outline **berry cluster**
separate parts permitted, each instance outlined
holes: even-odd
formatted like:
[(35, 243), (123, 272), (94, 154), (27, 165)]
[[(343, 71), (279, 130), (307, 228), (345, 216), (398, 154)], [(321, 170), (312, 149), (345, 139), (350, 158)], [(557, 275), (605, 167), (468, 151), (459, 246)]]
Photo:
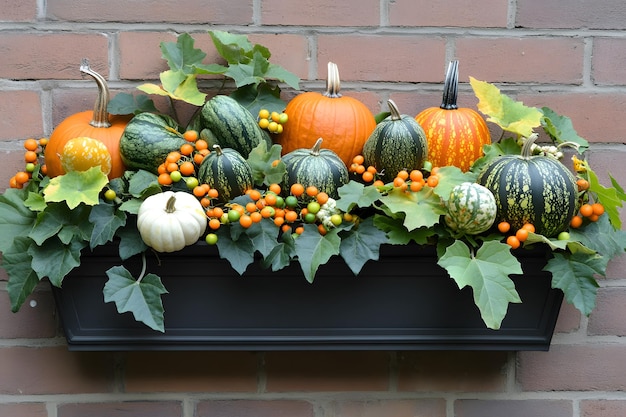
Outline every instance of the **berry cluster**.
[(24, 157), (25, 165), (23, 170), (16, 173), (9, 181), (9, 186), (12, 188), (16, 188), (21, 189), (32, 177), (37, 171), (42, 175), (46, 175), (46, 168), (45, 164), (40, 164), (45, 147), (48, 142), (48, 138), (43, 137), (38, 140), (33, 138), (26, 139), (23, 144), (25, 150)]
[[(508, 235), (506, 239), (506, 243), (513, 249), (516, 249), (520, 247), (522, 243), (526, 241), (530, 233), (534, 233), (535, 229), (534, 225), (530, 223), (526, 223), (520, 228), (514, 231), (515, 233)], [(506, 234), (511, 231), (511, 225), (507, 221), (503, 221), (497, 224), (498, 229), (501, 233)]]
[(413, 170), (409, 172), (405, 170), (399, 171), (393, 181), (394, 187), (407, 191), (418, 192), (422, 190), (425, 185), (431, 188), (435, 188), (439, 182), (439, 178), (437, 175), (438, 167), (433, 167), (429, 175), (425, 179), (423, 172), (419, 170)]
[(197, 168), (202, 162), (205, 156), (210, 153), (209, 146), (206, 140), (200, 139), (197, 131), (193, 130), (188, 130), (182, 136), (187, 142), (180, 146), (179, 150), (170, 152), (163, 163), (158, 166), (158, 183), (163, 186), (168, 186), (178, 182), (184, 179), (189, 189), (192, 190), (199, 185), (196, 175)]
[(275, 111), (270, 112), (269, 110), (265, 109), (261, 109), (258, 114), (258, 125), (263, 129), (275, 134), (280, 134), (283, 130), (283, 126), (288, 120), (288, 116), (285, 112), (279, 113)]

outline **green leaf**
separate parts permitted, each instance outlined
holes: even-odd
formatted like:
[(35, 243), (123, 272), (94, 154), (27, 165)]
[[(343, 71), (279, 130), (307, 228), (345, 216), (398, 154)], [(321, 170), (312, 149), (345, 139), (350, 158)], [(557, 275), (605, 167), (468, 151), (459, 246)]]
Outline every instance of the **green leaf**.
[(260, 252), (263, 257), (270, 255), (270, 254), (276, 245), (279, 229), (275, 225), (273, 221), (269, 219), (262, 219), (262, 221), (254, 224), (249, 228), (244, 230), (252, 242), (255, 250), (256, 251)]
[(338, 189), (339, 199), (336, 200), (336, 207), (345, 212), (350, 212), (355, 206), (363, 208), (372, 206), (377, 201), (380, 199), (381, 195), (377, 188), (372, 185), (366, 186), (351, 179), (347, 184), (345, 184)]
[(299, 263), (306, 279), (312, 283), (319, 266), (325, 264), (332, 256), (340, 254), (340, 248), (341, 240), (337, 234), (338, 230), (333, 229), (323, 236), (318, 231), (316, 226), (311, 224), (305, 224), (303, 233), (295, 239), (295, 251)]
[(595, 307), (598, 284), (594, 277), (595, 273), (603, 275), (605, 261), (599, 255), (591, 255), (584, 253), (573, 253), (565, 252), (563, 253), (554, 253), (554, 257), (549, 260), (544, 270), (548, 271), (552, 273), (552, 287), (557, 288), (562, 290), (567, 301), (572, 304), (583, 314), (588, 316)]
[(60, 287), (65, 276), (75, 268), (80, 265), (80, 260), (81, 250), (86, 246), (86, 242), (81, 240), (73, 240), (68, 244), (63, 244), (57, 239), (52, 238), (45, 241), (41, 246), (31, 245), (28, 249), (28, 253), (32, 258), (32, 268), (40, 279), (48, 277), (52, 285)]
[(286, 102), (280, 98), (280, 86), (273, 86), (267, 83), (262, 83), (258, 85), (248, 85), (238, 88), (230, 94), (230, 97), (234, 99), (249, 111), (253, 115), (257, 115), (260, 109), (266, 109), (269, 111), (283, 112), (286, 106)]
[(444, 255), (439, 259), (438, 264), (445, 268), (461, 289), (468, 285), (472, 288), (475, 302), (479, 309), (483, 320), (490, 329), (499, 329), (507, 311), (509, 303), (521, 303), (520, 297), (515, 288), (514, 282), (507, 276), (511, 274), (523, 274), (519, 261), (511, 253), (509, 246), (500, 242), (494, 241), (485, 242), (478, 250), (475, 256), (471, 255), (469, 246), (457, 239), (454, 244), (448, 247)]
[(74, 210), (70, 210), (65, 203), (50, 203), (47, 208), (43, 212), (39, 214), (36, 225), (28, 235), (40, 246), (46, 240), (55, 236), (64, 244), (68, 244), (73, 240), (89, 240), (94, 226), (89, 221), (89, 215), (91, 207), (83, 205), (77, 206)]
[[(240, 233), (238, 239), (231, 238), (231, 233), (236, 233), (237, 231), (236, 225), (232, 225), (229, 228), (221, 227), (217, 230), (218, 240), (217, 245), (220, 256), (220, 258), (228, 260), (232, 268), (241, 275), (245, 272), (247, 268), (254, 260), (254, 255), (255, 249), (251, 239), (245, 234)], [(239, 232), (241, 232), (241, 228), (239, 226)]]
[(559, 115), (551, 109), (547, 107), (543, 107), (541, 110), (544, 116), (542, 124), (545, 131), (556, 143), (572, 142), (578, 145), (577, 152), (582, 154), (589, 146), (588, 141), (578, 135), (578, 134), (574, 128), (570, 117)]
[(370, 260), (379, 260), (380, 246), (388, 242), (385, 232), (374, 226), (374, 221), (373, 217), (368, 217), (359, 223), (357, 227), (353, 227), (349, 231), (345, 231), (341, 233), (340, 253), (347, 265), (355, 275), (358, 275), (364, 265)]
[(228, 32), (215, 30), (208, 32), (218, 53), (230, 64), (236, 64), (240, 62), (248, 60), (246, 54), (252, 51), (252, 45), (246, 35), (234, 34)]
[(104, 244), (112, 240), (117, 229), (125, 224), (126, 220), (126, 214), (120, 210), (116, 210), (114, 205), (110, 204), (100, 204), (93, 207), (89, 215), (89, 222), (93, 224), (93, 228), (89, 243), (91, 248)]
[(139, 198), (144, 198), (162, 191), (158, 183), (158, 176), (145, 170), (137, 170), (130, 175), (128, 192), (134, 197)]
[(101, 171), (100, 167), (93, 167), (86, 171), (72, 171), (62, 175), (52, 178), (43, 191), (46, 202), (60, 202), (65, 201), (70, 209), (73, 209), (82, 203), (93, 206), (99, 203), (99, 194), (108, 182), (107, 176)]
[(398, 188), (394, 188), (385, 196), (380, 196), (380, 201), (388, 208), (391, 213), (404, 213), (404, 226), (410, 231), (423, 227), (430, 227), (438, 223), (441, 215), (445, 213), (445, 209), (439, 196), (433, 192), (432, 188), (425, 186), (420, 192), (406, 192)]
[(115, 266), (106, 271), (108, 278), (104, 288), (104, 302), (114, 302), (119, 313), (131, 312), (136, 320), (142, 322), (154, 330), (164, 332), (164, 310), (162, 302), (161, 295), (168, 293), (161, 281), (160, 277), (154, 274), (147, 274), (139, 280), (135, 280), (130, 272), (122, 266)]
[(295, 90), (299, 90), (300, 78), (293, 73), (285, 69), (281, 66), (270, 63), (269, 67), (267, 69), (265, 74), (265, 78), (274, 79), (287, 84), (287, 85)]
[(28, 251), (29, 247), (35, 243), (30, 239), (22, 236), (18, 236), (10, 240), (10, 245), (3, 249), (1, 263), (9, 278), (7, 285), (7, 291), (10, 299), (12, 312), (17, 312), (20, 308), (28, 296), (32, 293), (39, 282), (39, 278), (32, 267), (32, 257)]
[(570, 236), (572, 240), (576, 240), (582, 242), (585, 246), (594, 250), (608, 260), (613, 258), (618, 255), (623, 253), (626, 246), (626, 231), (621, 230), (617, 230), (611, 225), (607, 216), (603, 215), (595, 222), (591, 222), (579, 229), (570, 229)]
[(24, 201), (29, 194), (27, 190), (8, 188), (0, 197), (0, 252), (4, 252), (11, 247), (14, 239), (19, 236), (25, 236), (30, 232), (36, 220), (36, 213), (33, 212), (24, 205)]
[(622, 223), (619, 210), (622, 206), (622, 199), (616, 188), (608, 188), (602, 185), (594, 171), (589, 167), (587, 165), (587, 171), (589, 183), (589, 191), (595, 194), (597, 202), (600, 202), (604, 207), (610, 221), (615, 229), (621, 229)]
[(434, 189), (434, 191), (444, 202), (448, 200), (451, 192), (454, 187), (465, 182), (475, 182), (478, 175), (472, 172), (463, 172), (460, 168), (453, 166), (446, 166), (438, 168), (437, 175), (439, 180), (437, 185)]
[(107, 108), (108, 113), (116, 115), (121, 115), (138, 114), (142, 112), (156, 112), (158, 111), (152, 99), (145, 95), (139, 94), (135, 96), (131, 94), (122, 92), (114, 96), (109, 102)]
[(383, 215), (376, 214), (373, 218), (374, 224), (376, 227), (386, 232), (389, 244), (398, 245), (404, 245), (413, 241), (418, 244), (427, 244), (432, 236), (436, 235), (436, 232), (434, 228), (423, 227), (411, 230), (410, 233), (404, 225), (404, 218), (394, 218)]
[(194, 47), (195, 40), (188, 33), (184, 33), (179, 35), (176, 43), (170, 42), (161, 42), (160, 47), (163, 58), (167, 60), (168, 66), (175, 71), (180, 71), (186, 74), (194, 74), (196, 65), (200, 64), (207, 55), (203, 51)]
[(125, 225), (116, 230), (116, 236), (120, 237), (119, 250), (119, 255), (122, 260), (126, 260), (135, 255), (143, 253), (148, 247), (143, 241), (137, 229), (136, 222), (136, 216), (129, 216)]
[(470, 76), (470, 83), (479, 102), (477, 106), (482, 113), (488, 116), (487, 121), (495, 123), (504, 130), (526, 137), (530, 136), (533, 132), (533, 128), (540, 126), (543, 115), (537, 108), (525, 106), (522, 102), (515, 101), (502, 92), (494, 85), (487, 82), (477, 80)]
[[(247, 159), (248, 164), (252, 170), (254, 183), (258, 186), (264, 185), (268, 186), (273, 183), (282, 184), (286, 171), (286, 167), (284, 163), (281, 159), (281, 146), (276, 144), (272, 145), (268, 152), (266, 141), (261, 141), (256, 147), (252, 149)], [(274, 167), (273, 162), (278, 160), (279, 162)]]
[(270, 253), (261, 260), (261, 265), (263, 268), (267, 268), (271, 267), (272, 271), (277, 271), (290, 265), (291, 261), (295, 256), (295, 242), (291, 234), (287, 233), (282, 235), (281, 241), (276, 244)]

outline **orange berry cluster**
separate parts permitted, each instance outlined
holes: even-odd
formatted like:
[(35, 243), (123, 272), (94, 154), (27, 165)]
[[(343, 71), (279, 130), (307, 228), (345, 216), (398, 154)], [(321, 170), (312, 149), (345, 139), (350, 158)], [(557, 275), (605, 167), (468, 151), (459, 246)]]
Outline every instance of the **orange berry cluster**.
[(591, 203), (588, 202), (581, 205), (579, 211), (579, 215), (575, 215), (571, 220), (569, 225), (573, 228), (578, 228), (583, 225), (583, 220), (586, 219), (592, 222), (598, 221), (599, 217), (605, 213), (605, 209), (603, 205), (599, 202)]
[(437, 176), (438, 168), (434, 167), (431, 171), (429, 176), (425, 179), (423, 172), (419, 170), (412, 170), (410, 173), (406, 170), (399, 171), (393, 181), (394, 187), (399, 188), (405, 191), (419, 192), (426, 186), (433, 188), (439, 184), (439, 177)]
[(167, 186), (179, 181), (184, 177), (187, 177), (187, 184), (191, 190), (198, 184), (195, 176), (197, 168), (202, 162), (205, 156), (210, 153), (209, 146), (206, 140), (200, 138), (196, 130), (188, 130), (182, 136), (187, 142), (181, 145), (178, 151), (173, 151), (168, 154), (165, 161), (158, 166), (158, 181), (160, 185)]
[(364, 159), (363, 155), (357, 155), (353, 158), (352, 163), (349, 167), (349, 172), (361, 177), (360, 178), (365, 184), (369, 184), (374, 182), (379, 181), (376, 185), (382, 185), (382, 181), (376, 179), (379, 177), (377, 169), (373, 166), (364, 167)]
[[(522, 243), (526, 241), (530, 233), (534, 233), (535, 229), (534, 225), (527, 223), (520, 228), (516, 230), (514, 234), (507, 236), (506, 242), (512, 249), (516, 249), (520, 247)], [(506, 234), (511, 231), (511, 226), (507, 221), (503, 221), (497, 224), (498, 229), (501, 233)]]
[[(40, 163), (40, 159), (42, 158), (43, 152), (48, 142), (48, 138), (43, 137), (38, 140), (33, 138), (26, 139), (23, 144), (25, 150), (24, 157), (25, 165), (23, 170), (16, 173), (9, 181), (9, 186), (12, 188), (16, 188), (21, 189), (31, 178), (37, 167)], [(45, 164), (41, 164), (38, 171), (43, 175), (45, 175), (47, 170)]]

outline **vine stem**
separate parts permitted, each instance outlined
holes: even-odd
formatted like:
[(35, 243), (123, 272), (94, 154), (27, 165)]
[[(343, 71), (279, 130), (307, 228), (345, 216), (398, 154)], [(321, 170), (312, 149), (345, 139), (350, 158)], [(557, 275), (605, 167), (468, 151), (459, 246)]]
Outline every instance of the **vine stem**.
[(145, 253), (144, 251), (142, 254), (142, 269), (139, 276), (136, 281), (139, 284), (144, 277), (146, 272), (147, 267), (147, 263)]

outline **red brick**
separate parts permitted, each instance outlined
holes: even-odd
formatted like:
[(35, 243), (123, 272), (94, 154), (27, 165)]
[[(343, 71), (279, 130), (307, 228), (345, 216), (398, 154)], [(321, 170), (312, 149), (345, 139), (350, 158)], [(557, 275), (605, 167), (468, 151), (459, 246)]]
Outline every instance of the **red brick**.
[(230, 417), (234, 416), (241, 417), (313, 417), (315, 414), (312, 404), (308, 402), (295, 400), (269, 400), (265, 401), (259, 400), (216, 400), (200, 402), (197, 406), (195, 417)]
[(254, 353), (242, 352), (166, 352), (130, 352), (126, 357), (125, 388), (127, 392), (254, 392), (257, 388), (257, 357)]
[(473, 392), (480, 391), (492, 392), (503, 391), (506, 386), (506, 377), (505, 370), (507, 362), (507, 354), (503, 352), (431, 351), (418, 351), (399, 353), (398, 376), (398, 391), (469, 391)]
[(101, 353), (81, 353), (69, 352), (65, 346), (35, 348), (23, 347), (6, 347), (0, 349), (0, 367), (2, 374), (9, 377), (0, 379), (0, 393), (16, 395), (66, 393), (66, 394), (111, 392), (113, 385), (113, 359), (111, 354)]
[(532, 399), (530, 400), (459, 400), (455, 401), (455, 417), (474, 417), (497, 416), (518, 417), (539, 416), (562, 417), (571, 417), (573, 412), (573, 406), (571, 401), (565, 400), (538, 400)]
[(57, 327), (55, 316), (55, 306), (51, 292), (41, 290), (33, 293), (25, 302), (18, 313), (10, 313), (11, 309), (10, 301), (7, 293), (0, 290), (0, 311), (4, 313), (0, 317), (0, 339), (27, 338), (50, 338), (56, 335)]
[(254, 44), (259, 44), (268, 48), (272, 54), (269, 60), (274, 64), (279, 65), (303, 79), (307, 79), (309, 75), (309, 65), (310, 59), (308, 41), (304, 35), (299, 34), (253, 34), (249, 36), (249, 40)]
[(199, 2), (195, 0), (179, 0), (173, 8), (171, 1), (155, 0), (133, 7), (123, 0), (112, 0), (105, 2), (94, 0), (86, 0), (77, 5), (61, 0), (48, 0), (47, 5), (48, 18), (55, 20), (62, 20), (80, 22), (128, 22), (132, 23), (141, 22), (166, 22), (210, 24), (240, 24), (244, 25), (252, 23), (252, 0), (245, 1), (215, 0), (210, 2)]
[(43, 130), (42, 111), (40, 97), (38, 93), (34, 91), (16, 90), (10, 90), (6, 91), (0, 91), (0, 112), (3, 116), (0, 121), (0, 141), (13, 140), (18, 139), (22, 140), (32, 136), (40, 138), (43, 134)]
[(313, 26), (377, 26), (380, 22), (380, 2), (376, 0), (363, 0), (357, 3), (350, 0), (328, 0), (304, 2), (300, 1), (287, 2), (280, 0), (264, 0), (261, 4), (261, 24), (266, 25), (290, 25)]
[[(626, 278), (624, 271), (626, 271), (626, 255), (622, 255), (612, 259), (609, 263), (607, 267), (606, 274), (607, 279), (621, 279)], [(623, 224), (625, 219), (622, 219)], [(625, 177), (621, 177), (620, 180), (623, 178)]]
[(442, 37), (379, 35), (320, 35), (318, 39), (318, 78), (325, 80), (327, 72), (327, 64), (330, 60), (338, 65), (341, 81), (366, 81), (415, 82), (441, 82), (444, 77), (445, 46), (446, 42)]
[(594, 38), (593, 43), (592, 72), (592, 79), (595, 84), (604, 85), (622, 85), (626, 84), (626, 68), (619, 64), (626, 60), (626, 40), (622, 39), (606, 38)]
[(519, 352), (518, 357), (518, 367), (517, 374), (520, 387), (525, 391), (622, 391), (626, 389), (626, 381), (624, 377), (626, 370), (626, 350), (622, 344), (589, 344), (585, 343), (578, 345), (558, 345), (553, 344), (548, 352)]
[[(85, 89), (60, 89), (52, 91), (52, 107), (51, 109), (53, 128), (62, 122), (66, 118), (76, 113), (93, 109), (98, 95), (97, 85), (94, 83), (90, 84), (85, 84)], [(114, 89), (110, 89), (111, 99), (121, 91)], [(138, 93), (135, 89), (123, 92), (132, 93)], [(155, 103), (159, 98), (155, 97)]]
[(626, 4), (621, 0), (610, 0), (586, 2), (578, 2), (574, 4), (568, 0), (545, 0), (540, 2), (532, 1), (517, 1), (516, 22), (516, 27), (539, 28), (571, 28), (576, 29), (580, 28), (593, 29), (626, 29), (626, 21), (622, 18), (626, 12)]
[(37, 15), (37, 0), (5, 0), (1, 9), (0, 10), (0, 22), (6, 21), (19, 22), (32, 21), (36, 19)]
[(626, 324), (623, 319), (626, 315), (626, 288), (609, 288), (600, 288), (597, 295), (596, 306), (589, 319), (588, 330), (588, 335), (609, 335), (626, 336)]
[(0, 404), (0, 415), (10, 417), (48, 417), (48, 412), (47, 412), (45, 404), (39, 403), (14, 403), (12, 404)]
[(37, 34), (6, 32), (0, 34), (0, 50), (3, 56), (3, 64), (0, 68), (0, 78), (6, 78), (19, 80), (34, 79), (82, 79), (79, 69), (82, 58), (89, 58), (92, 68), (104, 76), (108, 76), (108, 39), (106, 35), (77, 32)]
[(169, 417), (182, 416), (182, 406), (180, 402), (172, 401), (136, 401), (132, 402), (87, 403), (71, 404), (60, 404), (57, 411), (57, 417), (108, 417), (112, 416), (121, 417)]
[(623, 417), (626, 413), (626, 401), (620, 400), (582, 400), (580, 404), (580, 417)]
[(582, 316), (579, 310), (577, 309), (571, 304), (564, 300), (561, 307), (558, 319), (556, 325), (555, 329), (555, 333), (569, 333), (577, 331), (580, 327), (580, 321)]
[[(601, 184), (607, 186), (611, 186), (609, 175), (613, 176), (619, 183), (626, 184), (626, 167), (623, 161), (626, 154), (626, 146), (622, 144), (610, 145), (596, 144), (592, 144), (591, 149), (586, 152), (590, 164), (596, 173)], [(624, 278), (624, 274), (620, 274), (616, 277)]]
[(490, 0), (477, 3), (471, 0), (447, 0), (435, 2), (424, 0), (396, 0), (389, 3), (389, 25), (397, 26), (422, 27), (426, 26), (445, 27), (507, 27), (508, 4), (507, 0)]
[(535, 94), (518, 94), (517, 99), (522, 101), (527, 105), (541, 107), (546, 106), (558, 113), (571, 118), (574, 127), (579, 135), (591, 142), (608, 142), (623, 143), (626, 136), (626, 125), (614, 122), (622, 118), (622, 110), (626, 104), (626, 95), (617, 92), (587, 93), (575, 93), (543, 92)]
[(459, 61), (460, 80), (465, 80), (470, 75), (477, 79), (492, 82), (526, 82), (576, 84), (582, 84), (584, 42), (580, 39), (572, 38), (553, 38), (543, 37), (523, 38), (519, 37), (513, 38), (462, 37), (456, 40), (456, 57)]
[[(24, 169), (23, 156), (24, 158), (24, 151), (22, 147), (20, 150), (20, 145), (16, 143), (14, 147), (18, 149), (6, 150), (0, 151), (0, 192), (3, 192), (9, 185), (9, 180), (15, 173)], [(0, 269), (0, 280), (6, 280), (7, 278), (6, 273)]]
[[(123, 32), (119, 34), (118, 46), (119, 44), (119, 71), (120, 79), (145, 80), (158, 80), (159, 73), (168, 69), (167, 62), (161, 57), (160, 42), (176, 42), (176, 36), (168, 32)], [(194, 34), (194, 39), (199, 38)], [(200, 47), (196, 44), (196, 48)]]
[(330, 415), (345, 417), (400, 417), (413, 416), (446, 417), (446, 404), (444, 399), (425, 399), (397, 400), (379, 400), (373, 399), (358, 401), (334, 401), (330, 406), (332, 412)]
[(389, 387), (388, 365), (389, 359), (385, 352), (342, 352), (270, 352), (265, 354), (266, 372), (267, 376), (266, 387), (268, 392), (311, 391), (386, 391)]

